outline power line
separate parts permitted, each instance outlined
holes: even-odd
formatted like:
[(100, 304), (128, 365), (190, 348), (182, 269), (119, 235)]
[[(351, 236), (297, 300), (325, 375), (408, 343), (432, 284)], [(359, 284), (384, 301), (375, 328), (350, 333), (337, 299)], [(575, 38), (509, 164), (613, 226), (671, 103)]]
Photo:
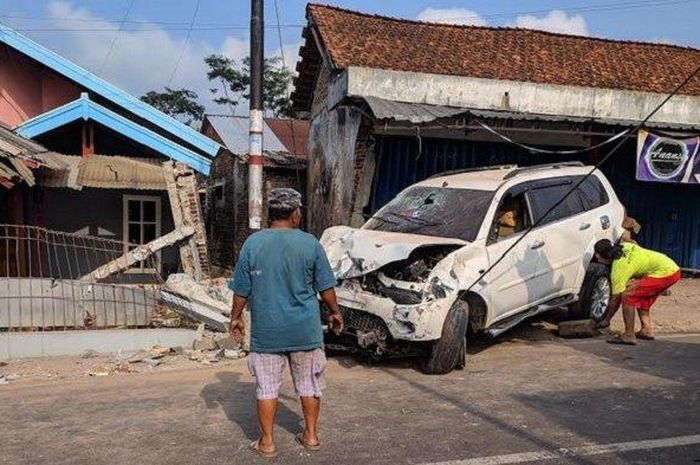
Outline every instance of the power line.
[(180, 65), (189, 42), (191, 36), (192, 30), (196, 21), (196, 18), (200, 8), (201, 0), (197, 0), (193, 14), (190, 21), (186, 36), (181, 49), (174, 68), (170, 76), (166, 87), (170, 86), (175, 76)]
[[(166, 31), (186, 31), (190, 30), (195, 31), (248, 31), (250, 26), (240, 26), (233, 25), (229, 26), (219, 26), (183, 27), (146, 27), (130, 28), (126, 27), (121, 29), (121, 32), (141, 32)], [(102, 27), (83, 28), (59, 27), (36, 28), (26, 27), (21, 27), (17, 28), (13, 27), (13, 30), (19, 32), (114, 32), (114, 28)], [(285, 24), (280, 27), (291, 29), (303, 29), (307, 25), (301, 24)], [(267, 30), (272, 27), (266, 27)]]
[[(198, 27), (189, 28), (187, 21), (120, 20), (79, 18), (61, 18), (62, 22), (90, 23), (99, 24), (110, 23), (135, 26), (130, 28), (126, 27), (122, 31), (154, 31), (158, 30), (181, 31), (195, 30), (200, 31), (234, 30), (247, 31), (250, 26), (216, 22), (200, 23)], [(515, 11), (479, 15), (483, 18), (488, 19), (515, 17), (525, 15), (545, 14), (555, 10), (571, 13), (604, 12), (642, 8), (662, 7), (680, 4), (697, 2), (699, 0), (627, 0), (614, 3), (600, 4), (576, 7)], [(45, 27), (28, 27), (15, 29), (21, 32), (111, 32), (114, 30), (106, 27)], [(55, 17), (44, 17), (7, 14), (9, 15), (0, 15), (0, 18), (11, 19), (23, 19), (37, 21), (56, 21)], [(306, 26), (303, 24), (281, 24), (277, 26), (266, 26), (266, 28), (291, 28), (298, 29)]]
[(122, 30), (122, 28), (130, 13), (134, 3), (134, 0), (129, 0), (128, 5), (121, 22), (111, 42), (107, 52), (97, 72), (101, 73), (106, 65), (113, 51), (118, 37)]
[(651, 7), (660, 7), (693, 2), (698, 0), (628, 0), (615, 3), (611, 3), (565, 8), (555, 8), (514, 12), (507, 12), (479, 15), (483, 18), (488, 19), (529, 15), (545, 14), (555, 10), (562, 11), (568, 13), (576, 13), (599, 12), (627, 9), (631, 9)]
[[(607, 161), (625, 142), (625, 138), (622, 138), (593, 168), (576, 183), (573, 186), (562, 198), (541, 215), (511, 246), (507, 248), (499, 258), (492, 264), (466, 289), (458, 293), (458, 299), (467, 293), (500, 263), (518, 244), (524, 240), (526, 236), (542, 223), (547, 216), (558, 207)], [(636, 132), (643, 128), (650, 119), (674, 96), (689, 82), (700, 72), (700, 65), (699, 65), (666, 97), (637, 125), (631, 131)]]
[[(282, 61), (283, 68), (287, 69), (283, 43), (282, 30), (280, 26), (280, 19), (278, 1), (274, 0), (274, 8), (275, 12), (278, 36), (280, 50), (280, 54)], [(294, 123), (293, 119), (289, 117), (289, 123), (292, 139), (292, 155), (296, 155), (296, 143)], [(295, 169), (298, 186), (301, 187), (301, 181), (298, 164), (297, 164)], [(288, 103), (291, 100), (291, 90), (288, 85), (286, 90)]]

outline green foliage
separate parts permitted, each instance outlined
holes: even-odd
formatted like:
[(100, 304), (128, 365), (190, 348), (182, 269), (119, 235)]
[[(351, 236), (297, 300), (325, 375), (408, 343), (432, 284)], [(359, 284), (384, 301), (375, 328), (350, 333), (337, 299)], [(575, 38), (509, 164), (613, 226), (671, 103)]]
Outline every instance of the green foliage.
[(205, 110), (204, 106), (197, 102), (198, 96), (196, 92), (184, 88), (178, 89), (172, 89), (166, 86), (164, 92), (150, 91), (139, 98), (166, 114), (176, 118), (188, 125), (202, 121)]
[[(219, 80), (224, 87), (224, 95), (218, 95), (213, 99), (216, 104), (234, 106), (239, 104), (242, 99), (248, 100), (250, 96), (249, 92), (250, 82), (250, 61), (249, 56), (242, 60), (241, 66), (237, 67), (235, 61), (222, 55), (211, 55), (205, 58), (205, 63), (210, 67), (207, 75), (210, 81)], [(288, 89), (291, 84), (293, 76), (292, 71), (284, 67), (280, 57), (265, 58), (263, 73), (263, 98), (264, 108), (277, 116), (292, 116), (292, 108), (288, 93)], [(218, 89), (211, 89), (214, 94), (218, 94)]]

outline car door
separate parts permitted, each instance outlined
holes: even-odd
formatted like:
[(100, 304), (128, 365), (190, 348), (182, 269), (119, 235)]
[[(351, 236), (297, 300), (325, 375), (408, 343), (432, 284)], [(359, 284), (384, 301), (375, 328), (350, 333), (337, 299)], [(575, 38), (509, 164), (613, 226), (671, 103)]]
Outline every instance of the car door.
[[(526, 194), (528, 184), (524, 183), (508, 190), (502, 197), (492, 221), (493, 226), (486, 247), (490, 265), (494, 267), (485, 278), (486, 291), (495, 320), (507, 317), (532, 306), (546, 296), (547, 289), (543, 287), (544, 282), (542, 278), (543, 254), (546, 241), (539, 231), (533, 231), (523, 238), (523, 234), (532, 223), (532, 217)], [(509, 202), (519, 207), (522, 215), (520, 221), (513, 230), (506, 235), (499, 234), (499, 217), (508, 209), (505, 205)]]
[(549, 298), (572, 292), (579, 275), (583, 255), (589, 245), (593, 224), (585, 213), (579, 190), (572, 191), (579, 179), (572, 177), (559, 177), (532, 182), (528, 194), (534, 221), (540, 223), (535, 230), (544, 238), (542, 272), (548, 273), (542, 277), (542, 286), (548, 289), (545, 295)]

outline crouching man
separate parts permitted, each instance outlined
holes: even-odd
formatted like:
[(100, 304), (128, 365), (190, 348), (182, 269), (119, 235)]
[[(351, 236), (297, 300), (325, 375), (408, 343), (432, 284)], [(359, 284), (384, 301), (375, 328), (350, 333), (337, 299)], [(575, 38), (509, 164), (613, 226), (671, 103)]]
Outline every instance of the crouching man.
[[(681, 279), (680, 267), (670, 258), (658, 252), (645, 249), (633, 243), (625, 243), (614, 245), (606, 239), (596, 243), (595, 251), (598, 261), (611, 267), (612, 300), (609, 309), (597, 326), (602, 328), (609, 327), (611, 320), (622, 304), (625, 332), (612, 338), (607, 341), (614, 344), (636, 345), (636, 339), (654, 340), (650, 310), (659, 296)], [(635, 334), (635, 310), (638, 314), (641, 322), (641, 330)]]
[(245, 305), (249, 301), (251, 316), (251, 351), (248, 362), (251, 373), (255, 377), (258, 414), (262, 436), (250, 446), (254, 451), (265, 457), (274, 457), (277, 452), (273, 436), (273, 431), (279, 393), (285, 367), (289, 365), (296, 392), (300, 396), (305, 423), (304, 431), (296, 437), (297, 442), (308, 450), (317, 450), (320, 446), (316, 427), (320, 409), (320, 398), (325, 385), (323, 374), (326, 362), (317, 292), (330, 312), (329, 326), (337, 333), (343, 330), (343, 321), (336, 299), (334, 288), (336, 281), (321, 245), (313, 236), (298, 229), (301, 221), (301, 195), (293, 189), (272, 189), (268, 201), (270, 228), (252, 234), (243, 245), (230, 287), (234, 293), (230, 330), (232, 337), (241, 339), (245, 330), (241, 315)]

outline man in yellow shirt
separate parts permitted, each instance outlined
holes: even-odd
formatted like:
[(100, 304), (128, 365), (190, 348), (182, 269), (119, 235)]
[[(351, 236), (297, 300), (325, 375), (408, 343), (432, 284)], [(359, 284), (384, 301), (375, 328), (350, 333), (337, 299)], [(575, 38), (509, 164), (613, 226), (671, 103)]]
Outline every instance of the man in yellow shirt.
[[(599, 323), (598, 327), (607, 327), (622, 303), (625, 332), (607, 341), (616, 344), (636, 345), (636, 339), (654, 340), (650, 310), (659, 296), (682, 278), (679, 266), (670, 258), (661, 253), (645, 249), (636, 244), (628, 243), (614, 245), (606, 239), (596, 243), (595, 251), (598, 262), (611, 266), (611, 289), (612, 299), (608, 311)], [(642, 326), (641, 330), (635, 334), (635, 309), (639, 315)]]

